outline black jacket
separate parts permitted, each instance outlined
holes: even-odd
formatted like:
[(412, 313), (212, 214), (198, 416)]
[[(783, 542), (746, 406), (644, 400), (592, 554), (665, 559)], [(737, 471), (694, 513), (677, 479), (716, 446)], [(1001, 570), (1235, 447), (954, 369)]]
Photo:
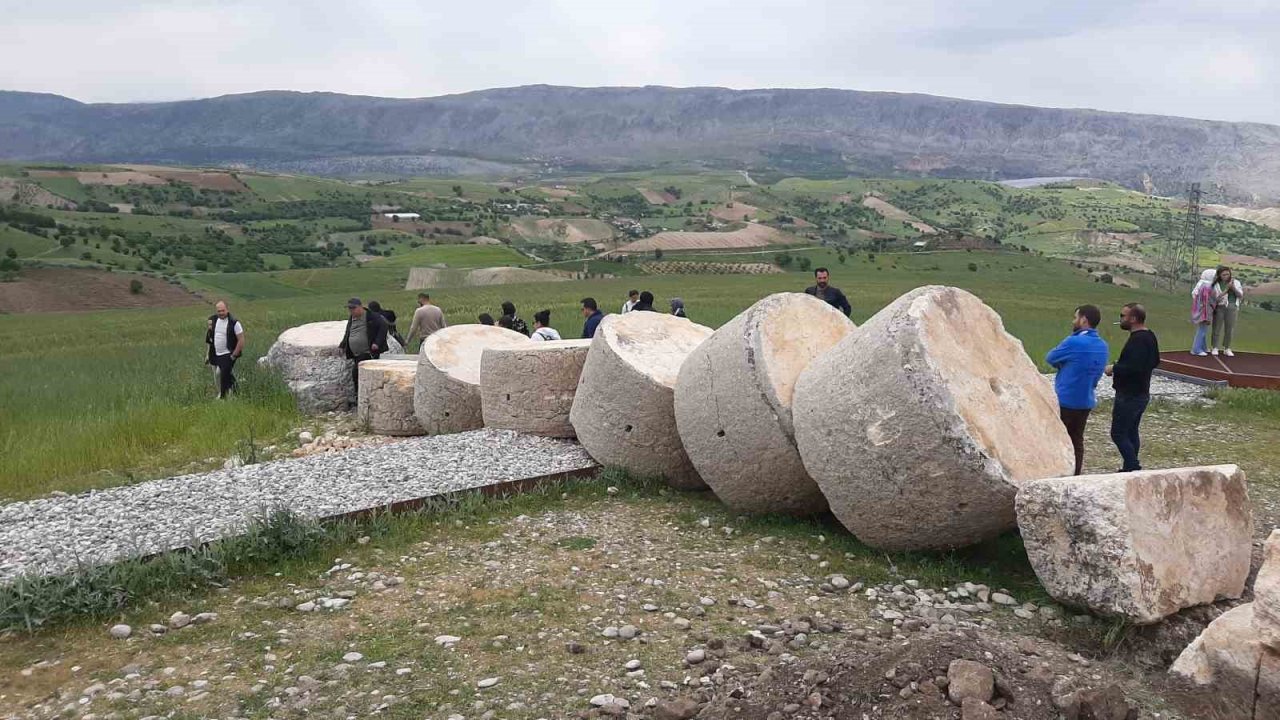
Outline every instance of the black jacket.
[(1156, 336), (1150, 329), (1132, 331), (1113, 368), (1113, 387), (1117, 395), (1132, 396), (1144, 396), (1149, 394), (1152, 372), (1160, 363), (1160, 353)]
[(847, 317), (851, 314), (851, 305), (842, 291), (829, 285), (822, 291), (815, 285), (805, 289), (805, 293), (816, 297), (826, 302), (830, 305), (838, 309)]
[[(215, 358), (214, 338), (215, 324), (219, 317), (215, 314), (209, 315), (205, 341), (207, 345), (207, 353), (206, 364), (213, 365)], [(229, 349), (234, 353), (235, 346), (238, 342), (234, 333), (234, 328), (238, 321), (233, 315), (228, 314), (227, 321), (228, 335), (227, 339)]]
[[(377, 358), (388, 349), (387, 340), (388, 324), (385, 318), (380, 314), (366, 310), (365, 317), (366, 317), (371, 348), (376, 345), (378, 350), (370, 352), (373, 358)], [(351, 328), (351, 320), (349, 317), (340, 346), (348, 359), (356, 359), (349, 348), (349, 339)]]

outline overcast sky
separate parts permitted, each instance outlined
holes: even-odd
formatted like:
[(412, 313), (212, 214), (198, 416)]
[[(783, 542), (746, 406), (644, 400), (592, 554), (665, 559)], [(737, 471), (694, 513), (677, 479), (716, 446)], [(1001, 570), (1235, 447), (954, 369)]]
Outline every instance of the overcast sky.
[(275, 89), (418, 97), (524, 84), (767, 87), (822, 87), (909, 92), (1054, 107), (1080, 107), (1280, 124), (1280, 13), (1278, 0), (775, 0), (475, 0), (464, 2), (385, 0), (163, 0), (0, 0), (0, 89), (50, 92), (94, 102), (160, 101)]

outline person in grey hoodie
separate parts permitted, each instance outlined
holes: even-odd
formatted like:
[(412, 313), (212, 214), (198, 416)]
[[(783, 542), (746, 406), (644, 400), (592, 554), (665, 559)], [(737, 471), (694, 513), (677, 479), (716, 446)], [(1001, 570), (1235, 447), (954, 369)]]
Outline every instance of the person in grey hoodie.
[(686, 318), (688, 317), (686, 313), (683, 300), (680, 298), (673, 298), (670, 300), (671, 314), (677, 317)]

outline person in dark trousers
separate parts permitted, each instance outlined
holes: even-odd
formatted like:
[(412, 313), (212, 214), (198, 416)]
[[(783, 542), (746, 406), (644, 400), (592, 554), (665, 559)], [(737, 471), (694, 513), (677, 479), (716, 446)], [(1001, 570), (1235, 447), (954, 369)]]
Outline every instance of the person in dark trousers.
[(397, 319), (396, 313), (392, 310), (383, 308), (378, 301), (371, 301), (368, 306), (368, 311), (379, 314), (386, 320), (388, 328), (388, 335), (398, 341), (402, 347), (407, 348), (408, 346), (403, 336), (399, 333), (396, 325)]
[(593, 338), (600, 323), (605, 315), (598, 308), (597, 302), (594, 298), (588, 297), (581, 301), (583, 318), (585, 318), (582, 337), (585, 339)]
[(1095, 330), (1102, 320), (1100, 310), (1094, 305), (1084, 305), (1076, 308), (1072, 325), (1072, 333), (1046, 355), (1046, 363), (1056, 369), (1055, 389), (1060, 408), (1060, 416), (1071, 439), (1075, 455), (1074, 475), (1081, 475), (1084, 453), (1084, 434), (1088, 418), (1096, 403), (1095, 388), (1106, 367), (1109, 356), (1108, 346)]
[(498, 322), (499, 326), (519, 332), (527, 336), (531, 334), (525, 321), (518, 317), (514, 304), (510, 301), (503, 301), (502, 306), (503, 313)]
[(822, 300), (841, 311), (847, 318), (851, 313), (851, 305), (842, 291), (829, 285), (829, 272), (827, 268), (821, 267), (815, 270), (815, 285), (806, 288), (804, 292)]
[(644, 311), (655, 312), (653, 305), (654, 299), (654, 295), (648, 291), (641, 291), (638, 302), (632, 306), (631, 311)]
[(350, 314), (340, 347), (348, 359), (353, 360), (352, 371), (353, 384), (358, 395), (358, 376), (359, 364), (363, 361), (377, 358), (387, 349), (387, 323), (383, 317), (366, 309), (359, 298), (351, 298), (346, 305)]
[(216, 368), (219, 388), (218, 399), (225, 399), (230, 391), (234, 389), (236, 382), (233, 372), (234, 365), (243, 352), (245, 345), (245, 336), (242, 324), (231, 314), (225, 301), (218, 301), (215, 306), (215, 314), (209, 317), (205, 341), (208, 346), (206, 363)]
[(1132, 303), (1124, 306), (1120, 316), (1120, 328), (1131, 333), (1116, 363), (1106, 366), (1105, 374), (1112, 377), (1115, 394), (1111, 428), (1111, 437), (1123, 459), (1123, 465), (1119, 472), (1132, 472), (1142, 469), (1139, 459), (1140, 445), (1139, 425), (1149, 402), (1150, 383), (1152, 372), (1160, 363), (1160, 353), (1156, 336), (1145, 324), (1146, 312), (1142, 304)]

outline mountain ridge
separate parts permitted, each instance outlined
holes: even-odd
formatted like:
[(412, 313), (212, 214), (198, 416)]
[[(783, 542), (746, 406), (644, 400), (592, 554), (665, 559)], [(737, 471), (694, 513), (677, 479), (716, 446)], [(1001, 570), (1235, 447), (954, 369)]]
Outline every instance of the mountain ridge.
[(881, 91), (773, 88), (742, 90), (712, 87), (637, 86), (594, 88), (530, 85), (422, 98), (392, 98), (324, 92), (274, 90), (156, 103), (86, 103), (54, 94), (0, 91), (0, 157), (28, 161), (87, 162), (174, 162), (190, 164), (241, 164), (263, 167), (358, 158), (374, 165), (393, 156), (455, 156), (496, 162), (625, 169), (680, 163), (699, 163), (802, 174), (961, 177), (993, 180), (1035, 176), (1089, 176), (1168, 194), (1180, 194), (1186, 182), (1202, 181), (1215, 198), (1260, 205), (1280, 201), (1280, 126), (1073, 108), (1050, 108)]

